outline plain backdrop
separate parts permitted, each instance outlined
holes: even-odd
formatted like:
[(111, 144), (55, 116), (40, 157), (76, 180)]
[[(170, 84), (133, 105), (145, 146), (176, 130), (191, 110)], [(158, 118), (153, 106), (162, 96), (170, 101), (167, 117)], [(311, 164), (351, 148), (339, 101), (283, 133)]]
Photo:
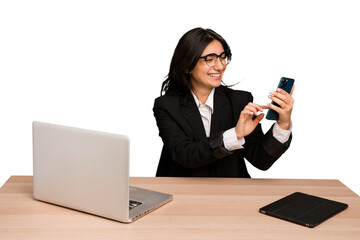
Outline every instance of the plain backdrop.
[[(152, 110), (154, 99), (160, 95), (161, 84), (167, 74), (174, 49), (180, 37), (187, 31), (195, 27), (211, 28), (224, 37), (232, 49), (233, 59), (227, 69), (223, 80), (227, 85), (236, 84), (234, 88), (252, 92), (256, 103), (267, 104), (269, 91), (274, 90), (281, 76), (295, 78), (293, 121), (293, 140), (290, 148), (268, 171), (263, 172), (248, 165), (252, 178), (289, 178), (338, 179), (360, 195), (358, 106), (359, 102), (360, 62), (359, 6), (353, 1), (344, 0), (334, 1), (277, 1), (211, 1), (177, 1), (141, 0), (135, 1), (79, 0), (1, 0), (0, 5), (0, 102), (1, 109), (0, 126), (0, 186), (12, 175), (32, 175), (32, 134), (31, 125), (34, 120), (127, 135), (131, 137), (131, 176), (155, 176), (162, 145)], [(273, 122), (263, 119), (262, 124), (265, 133)]]

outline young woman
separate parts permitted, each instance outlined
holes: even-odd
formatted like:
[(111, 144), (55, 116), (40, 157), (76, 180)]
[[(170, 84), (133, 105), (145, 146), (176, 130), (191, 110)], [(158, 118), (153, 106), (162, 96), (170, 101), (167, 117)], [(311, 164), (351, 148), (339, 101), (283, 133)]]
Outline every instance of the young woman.
[[(227, 66), (231, 59), (231, 51), (225, 40), (217, 33), (209, 29), (196, 28), (186, 32), (179, 41), (171, 61), (169, 74), (163, 83), (161, 92), (165, 94), (155, 99), (153, 111), (159, 130), (159, 134), (163, 141), (163, 147), (157, 171), (156, 176), (207, 177), (250, 177), (245, 164), (244, 158), (256, 167), (262, 170), (266, 170), (288, 149), (291, 139), (291, 114), (294, 100), (291, 95), (280, 89), (271, 92), (269, 98), (280, 105), (280, 107), (270, 104), (263, 106), (254, 103), (251, 93), (232, 89), (221, 84)], [(264, 118), (263, 109), (272, 109), (279, 113), (279, 119), (264, 136), (259, 122)]]

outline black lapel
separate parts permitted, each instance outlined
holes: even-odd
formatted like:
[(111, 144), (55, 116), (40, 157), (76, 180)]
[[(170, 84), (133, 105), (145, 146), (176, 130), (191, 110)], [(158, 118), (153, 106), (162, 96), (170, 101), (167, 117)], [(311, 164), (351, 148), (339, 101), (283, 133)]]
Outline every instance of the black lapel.
[(213, 134), (218, 132), (227, 130), (231, 128), (232, 118), (232, 111), (231, 104), (229, 99), (224, 93), (220, 93), (218, 88), (215, 89), (214, 98), (214, 110), (212, 115), (211, 124), (211, 129), (210, 134)]
[(183, 114), (183, 115), (190, 125), (196, 134), (201, 138), (206, 136), (205, 130), (203, 124), (200, 114), (192, 95), (188, 95), (181, 98), (180, 102), (181, 106), (181, 110)]

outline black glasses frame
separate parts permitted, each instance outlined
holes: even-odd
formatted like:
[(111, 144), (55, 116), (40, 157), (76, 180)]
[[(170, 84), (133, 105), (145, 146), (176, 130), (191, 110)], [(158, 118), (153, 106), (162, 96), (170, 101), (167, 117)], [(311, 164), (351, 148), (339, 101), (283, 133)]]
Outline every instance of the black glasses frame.
[[(208, 64), (208, 57), (215, 57), (215, 55), (217, 59), (220, 59), (220, 61), (223, 65), (227, 65), (229, 64), (230, 60), (226, 61), (228, 62), (225, 61), (225, 64), (223, 62), (227, 57), (225, 51), (223, 52), (218, 55), (215, 53), (211, 53), (205, 56), (199, 57), (200, 59), (204, 59), (207, 64)], [(211, 66), (209, 65), (207, 66), (212, 67), (216, 65)]]

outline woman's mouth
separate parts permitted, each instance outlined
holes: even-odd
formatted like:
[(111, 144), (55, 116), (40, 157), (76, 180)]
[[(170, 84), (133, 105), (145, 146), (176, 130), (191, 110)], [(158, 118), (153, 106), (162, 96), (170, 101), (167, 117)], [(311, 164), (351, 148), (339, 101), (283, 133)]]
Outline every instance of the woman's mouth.
[(221, 80), (221, 74), (219, 73), (215, 73), (217, 74), (208, 74), (212, 79), (217, 80)]
[(219, 74), (209, 74), (210, 77), (220, 77), (221, 76), (220, 72)]

